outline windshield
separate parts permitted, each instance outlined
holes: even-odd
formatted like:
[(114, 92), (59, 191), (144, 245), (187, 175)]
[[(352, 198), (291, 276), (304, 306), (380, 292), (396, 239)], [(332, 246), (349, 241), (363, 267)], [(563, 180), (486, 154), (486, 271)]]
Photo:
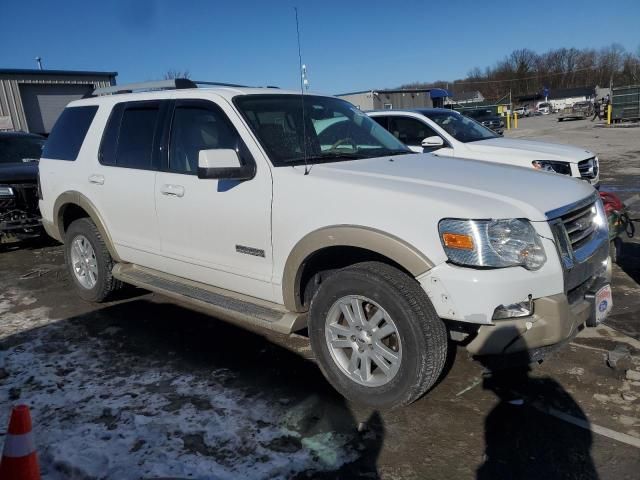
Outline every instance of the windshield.
[[(306, 156), (308, 163), (316, 163), (412, 153), (408, 148), (382, 127), (350, 103), (335, 98), (318, 96), (274, 95), (248, 95), (235, 98), (234, 102), (267, 152), (275, 166), (303, 164)], [(303, 107), (304, 100), (304, 123), (302, 114)]]
[(0, 137), (0, 163), (21, 163), (25, 161), (40, 159), (45, 140), (40, 138), (34, 137), (9, 136), (7, 137)]
[(490, 110), (469, 110), (471, 111), (467, 111), (463, 112), (463, 114), (469, 117), (474, 119), (478, 119), (490, 117), (494, 117), (496, 115)]
[(499, 136), (489, 129), (480, 124), (474, 120), (453, 111), (441, 111), (424, 113), (427, 117), (435, 122), (448, 133), (458, 141), (465, 143), (483, 140), (493, 138), (498, 138)]

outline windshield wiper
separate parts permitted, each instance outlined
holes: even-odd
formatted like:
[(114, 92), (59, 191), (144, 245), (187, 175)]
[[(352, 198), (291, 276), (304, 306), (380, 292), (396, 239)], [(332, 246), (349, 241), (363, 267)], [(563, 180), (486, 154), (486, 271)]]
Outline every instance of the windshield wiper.
[[(370, 158), (368, 156), (361, 154), (357, 153), (341, 152), (327, 152), (318, 155), (314, 155), (306, 157), (307, 162), (318, 162), (336, 160), (355, 160), (359, 159)], [(287, 163), (303, 162), (305, 159), (304, 157), (300, 157), (288, 160), (287, 159)]]
[(395, 155), (410, 154), (417, 153), (413, 151), (408, 149), (388, 149), (383, 152), (382, 156), (387, 155)]

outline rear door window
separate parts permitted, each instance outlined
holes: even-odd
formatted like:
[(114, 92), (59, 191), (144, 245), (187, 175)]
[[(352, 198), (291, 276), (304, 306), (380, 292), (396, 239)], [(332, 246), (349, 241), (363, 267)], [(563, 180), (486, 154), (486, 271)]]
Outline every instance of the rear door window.
[(120, 130), (117, 145), (115, 162), (116, 166), (141, 169), (150, 169), (152, 166), (152, 161), (154, 138), (159, 117), (159, 104), (150, 104), (130, 107), (126, 108), (122, 115), (122, 119), (120, 125)]
[(55, 124), (49, 137), (46, 142), (42, 156), (43, 158), (60, 160), (75, 161), (85, 138), (87, 132), (97, 111), (98, 106), (82, 106), (78, 107), (66, 107)]
[(145, 169), (154, 169), (154, 148), (160, 135), (161, 125), (161, 101), (145, 101), (143, 102), (132, 102), (117, 104), (113, 109), (103, 136), (100, 152), (100, 160), (102, 164), (128, 168)]

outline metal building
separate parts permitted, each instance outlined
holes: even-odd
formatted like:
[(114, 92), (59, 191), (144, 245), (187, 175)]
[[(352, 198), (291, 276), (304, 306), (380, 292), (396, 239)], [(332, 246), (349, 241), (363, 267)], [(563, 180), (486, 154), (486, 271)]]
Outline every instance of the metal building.
[(83, 97), (86, 93), (91, 92), (94, 88), (114, 85), (117, 72), (72, 71), (56, 70), (4, 69), (0, 69), (0, 130), (8, 130), (23, 131), (47, 135), (61, 112), (69, 102)]
[(428, 108), (435, 106), (440, 106), (439, 104), (446, 95), (444, 89), (386, 89), (384, 90), (370, 90), (337, 94), (336, 96), (350, 102), (362, 110), (397, 109)]

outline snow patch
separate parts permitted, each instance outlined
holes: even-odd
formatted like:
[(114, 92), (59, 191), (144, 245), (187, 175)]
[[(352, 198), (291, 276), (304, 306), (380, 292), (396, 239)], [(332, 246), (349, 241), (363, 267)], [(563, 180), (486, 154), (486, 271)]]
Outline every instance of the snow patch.
[(23, 294), (13, 288), (0, 295), (0, 340), (19, 333), (28, 335), (28, 340), (0, 351), (0, 362), (10, 374), (0, 385), (0, 425), (7, 425), (10, 406), (17, 403), (9, 398), (19, 389), (20, 402), (30, 405), (34, 422), (34, 432), (44, 478), (51, 480), (78, 480), (101, 479), (134, 480), (157, 477), (186, 477), (196, 479), (285, 479), (300, 472), (333, 470), (358, 458), (353, 437), (325, 429), (307, 436), (298, 426), (304, 416), (316, 413), (311, 408), (314, 402), (292, 406), (281, 403), (279, 398), (228, 385), (234, 373), (226, 369), (212, 370), (209, 375), (185, 375), (170, 366), (140, 368), (134, 356), (113, 351), (109, 340), (120, 332), (117, 327), (106, 329), (100, 338), (88, 337), (81, 326), (49, 318), (47, 308), (35, 308), (14, 312), (15, 307), (24, 308)]

